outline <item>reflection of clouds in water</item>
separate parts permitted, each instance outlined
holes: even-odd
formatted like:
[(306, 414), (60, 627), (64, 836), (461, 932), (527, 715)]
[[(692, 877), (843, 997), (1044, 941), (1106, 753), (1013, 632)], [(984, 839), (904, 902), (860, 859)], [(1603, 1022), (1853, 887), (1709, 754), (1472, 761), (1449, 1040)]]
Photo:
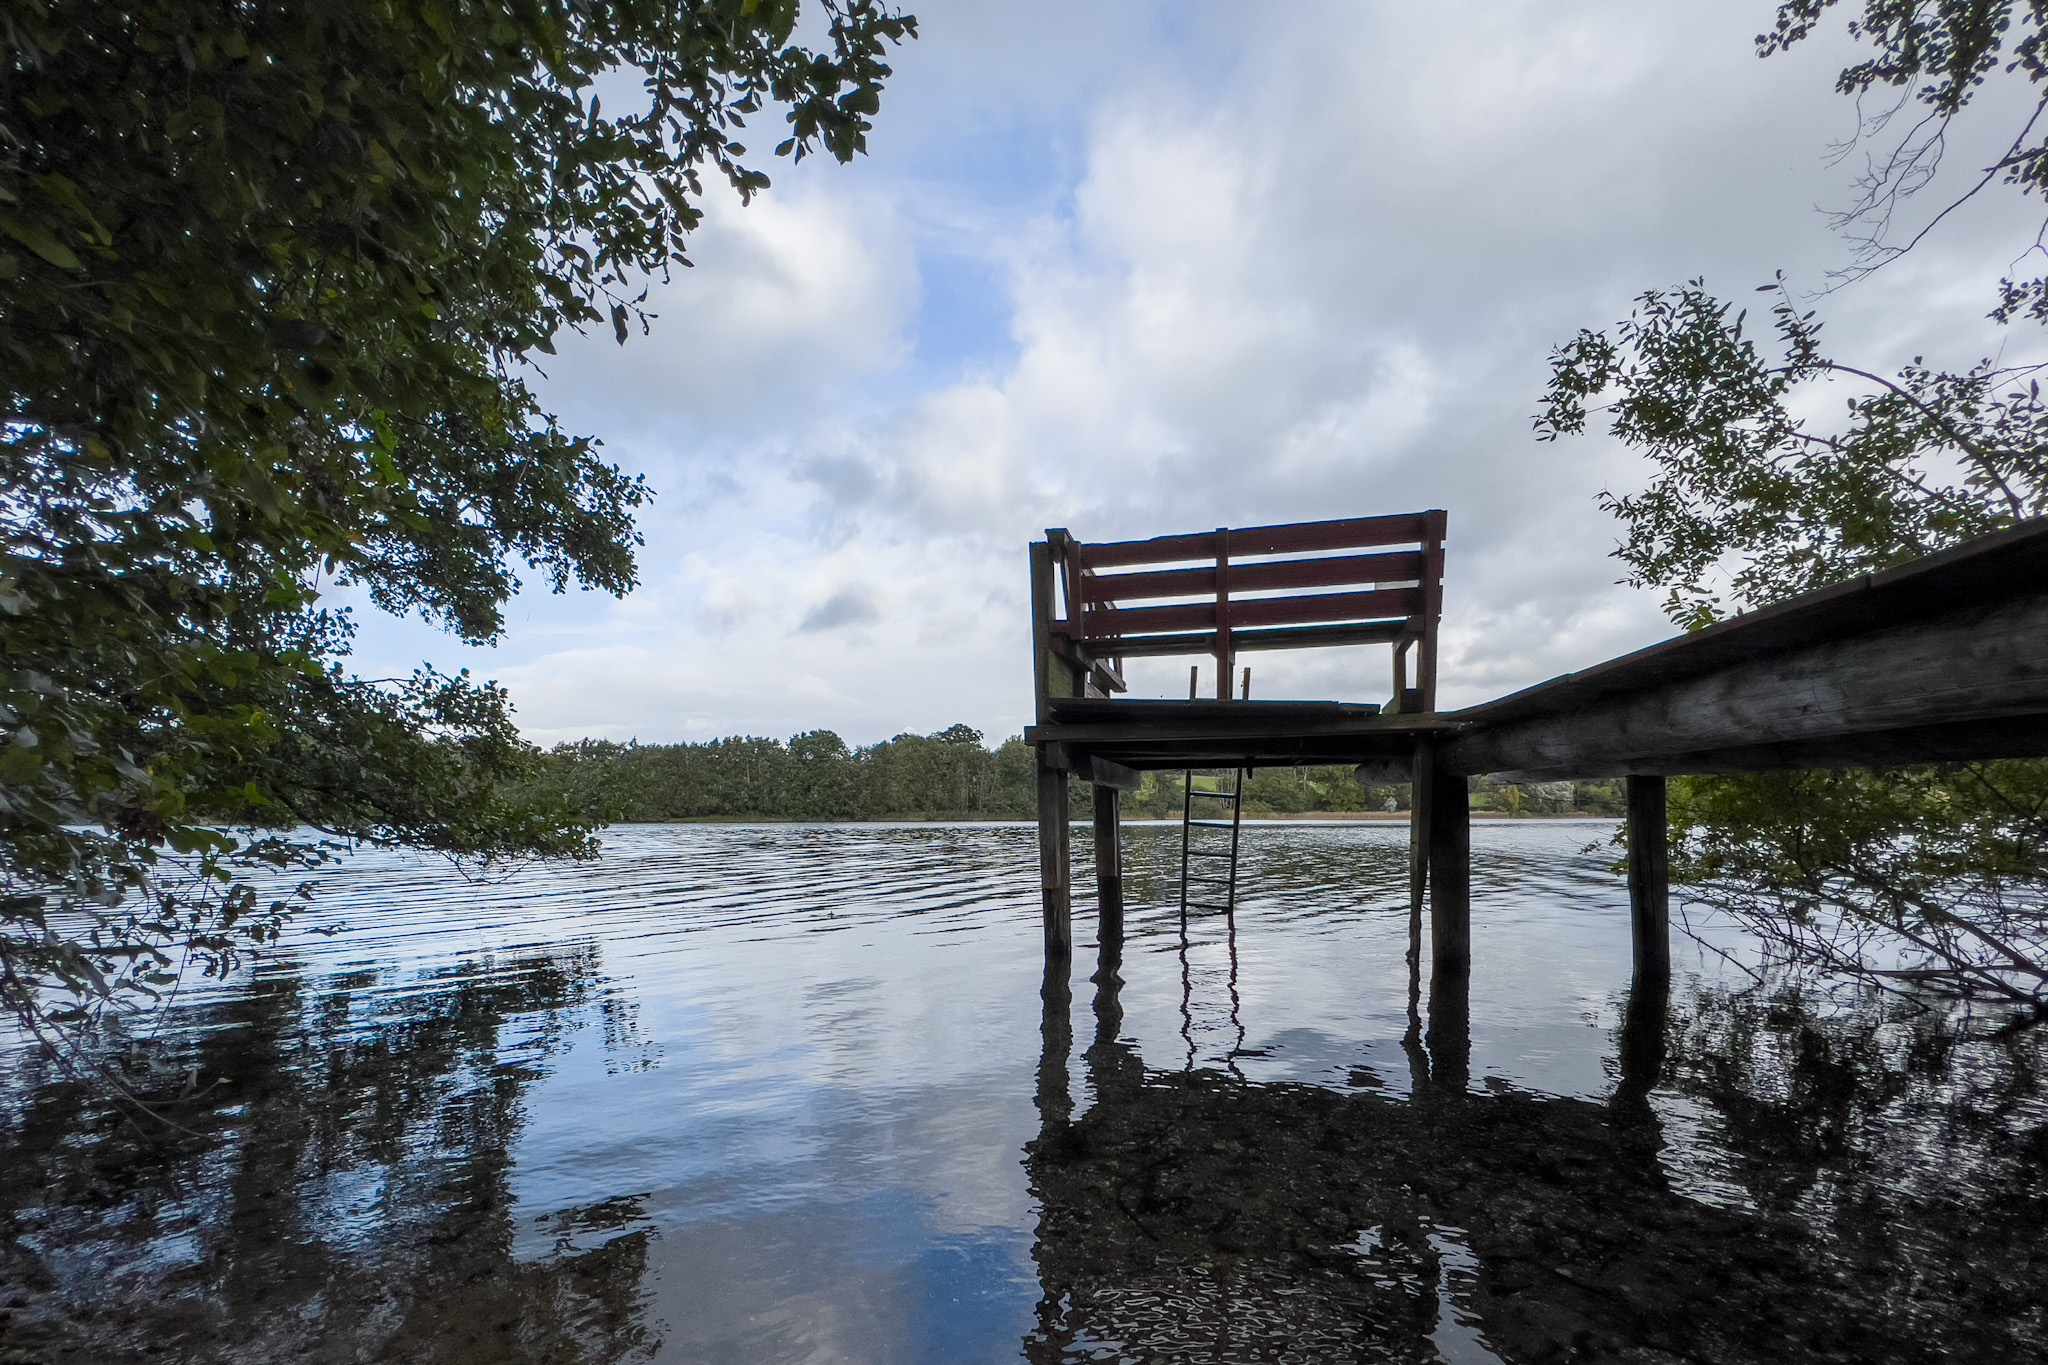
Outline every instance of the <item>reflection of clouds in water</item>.
[[(1534, 1340), (1530, 1303), (1625, 1341), (1637, 1328), (1598, 1299), (1599, 1283), (1688, 1250), (1736, 1303), (1774, 1303), (1772, 1285), (1723, 1248), (1761, 1244), (1815, 1271), (1818, 1301), (1867, 1306), (1832, 1268), (1851, 1242), (1902, 1238), (1952, 1308), (1900, 1296), (1898, 1342), (1921, 1344), (1967, 1308), (1996, 1336), (2010, 1310), (1974, 1301), (1933, 1271), (1945, 1257), (1994, 1285), (2025, 1216), (2026, 1141), (2044, 1119), (2017, 1079), (2024, 1046), (1940, 1031), (1911, 1012), (1748, 1001), (1682, 975), (1661, 1088), (1618, 1086), (1615, 1035), (1629, 956), (1625, 891), (1586, 845), (1606, 825), (1479, 824), (1469, 1033), (1427, 997), (1409, 1035), (1403, 826), (1249, 826), (1232, 977), (1224, 921), (1191, 922), (1189, 993), (1198, 1065), (1186, 1075), (1173, 827), (1129, 830), (1130, 923), (1114, 1002), (1097, 997), (1086, 906), (1064, 1019), (1073, 1040), (1043, 1078), (1092, 1147), (1048, 1147), (1032, 1093), (1043, 1047), (1034, 831), (1027, 827), (673, 827), (612, 830), (604, 861), (468, 884), (438, 863), (367, 854), (334, 871), (312, 917), (352, 926), (334, 938), (301, 937), (249, 987), (195, 986), (182, 1013), (207, 1077), (226, 1077), (205, 1138), (157, 1152), (120, 1135), (69, 1129), (62, 1087), (43, 1091), (44, 1119), (0, 1131), (0, 1193), (21, 1232), (0, 1240), (0, 1284), (53, 1280), (0, 1344), (12, 1349), (65, 1296), (95, 1332), (88, 1357), (120, 1362), (190, 1321), (220, 1360), (306, 1358), (312, 1329), (371, 1358), (972, 1361), (1013, 1357), (1046, 1283), (1086, 1287), (1077, 1331), (1171, 1319), (1317, 1331), (1338, 1355), (1418, 1361)], [(1817, 1192), (1866, 1191), (1879, 1223), (1809, 1229)], [(1202, 1253), (1119, 1262), (1100, 1238), (1135, 1209), (1151, 1246)], [(1945, 1201), (1985, 1229), (1974, 1251), (1921, 1211)], [(1094, 1225), (1061, 1222), (1107, 1192), (1121, 1195)], [(1366, 1252), (1390, 1286), (1350, 1284)], [(1088, 884), (1086, 832), (1077, 837), (1076, 882)]]

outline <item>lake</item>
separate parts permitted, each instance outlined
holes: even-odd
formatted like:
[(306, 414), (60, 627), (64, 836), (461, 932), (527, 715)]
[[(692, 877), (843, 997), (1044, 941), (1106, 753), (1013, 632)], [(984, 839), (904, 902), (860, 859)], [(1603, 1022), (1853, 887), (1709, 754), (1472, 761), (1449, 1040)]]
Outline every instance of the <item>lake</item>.
[[(1711, 917), (1676, 939), (1669, 1001), (1630, 1001), (1628, 911), (1605, 821), (1476, 824), (1470, 998), (1410, 976), (1405, 825), (1248, 823), (1236, 916), (1178, 914), (1178, 826), (1127, 826), (1127, 938), (1100, 961), (1091, 902), (1078, 897), (1072, 973), (1044, 975), (1030, 825), (654, 826), (610, 830), (601, 861), (471, 881), (437, 860), (360, 853), (333, 871), (284, 948), (238, 981), (188, 984), (155, 1029), (194, 1093), (139, 1124), (20, 1047), (0, 1056), (0, 1362), (875, 1362), (2024, 1360), (2048, 1351), (2048, 1119), (2038, 1038), (1999, 1013), (1757, 971), (1757, 948)], [(1076, 827), (1076, 885), (1091, 888), (1087, 834)]]

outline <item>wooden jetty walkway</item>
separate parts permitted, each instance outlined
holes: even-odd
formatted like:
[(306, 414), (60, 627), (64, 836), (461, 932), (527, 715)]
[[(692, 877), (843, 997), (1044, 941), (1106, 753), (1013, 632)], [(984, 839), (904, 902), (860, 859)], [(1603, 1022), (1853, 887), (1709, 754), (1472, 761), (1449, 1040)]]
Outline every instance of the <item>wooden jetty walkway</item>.
[[(1036, 749), (1045, 948), (1050, 966), (1072, 954), (1069, 775), (1092, 783), (1100, 934), (1105, 946), (1123, 934), (1118, 800), (1147, 771), (1357, 764), (1366, 780), (1412, 782), (1411, 890), (1418, 915), (1427, 896), (1433, 977), (1464, 977), (1470, 966), (1468, 778), (1485, 773), (1520, 780), (1624, 777), (1637, 981), (1669, 977), (1666, 777), (1676, 775), (2048, 756), (2048, 519), (2035, 520), (1876, 575), (1797, 597), (1463, 711), (1435, 710), (1447, 514), (1430, 512), (1084, 544), (1060, 529), (1031, 546), (1036, 721), (1024, 737)], [(1231, 696), (1238, 655), (1255, 650), (1373, 644), (1392, 647), (1387, 703), (1253, 701)], [(1215, 700), (1164, 701), (1124, 699), (1123, 659), (1175, 655), (1209, 655), (1217, 678)]]

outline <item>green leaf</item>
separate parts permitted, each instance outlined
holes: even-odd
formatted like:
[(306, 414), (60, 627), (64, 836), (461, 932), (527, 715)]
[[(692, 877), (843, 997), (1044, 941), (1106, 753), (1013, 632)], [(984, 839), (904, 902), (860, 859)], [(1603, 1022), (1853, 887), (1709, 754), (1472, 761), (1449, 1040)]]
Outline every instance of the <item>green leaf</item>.
[(9, 215), (0, 215), (0, 229), (52, 265), (67, 271), (78, 271), (83, 269), (82, 263), (75, 254), (47, 229), (38, 224), (21, 222)]

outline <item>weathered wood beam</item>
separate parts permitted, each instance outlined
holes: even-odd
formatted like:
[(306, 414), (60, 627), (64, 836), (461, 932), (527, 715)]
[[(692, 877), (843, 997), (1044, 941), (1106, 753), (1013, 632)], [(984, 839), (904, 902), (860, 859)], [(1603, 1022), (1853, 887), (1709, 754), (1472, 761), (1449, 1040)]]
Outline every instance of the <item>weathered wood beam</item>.
[(1259, 702), (1228, 703), (1249, 713), (1242, 720), (1221, 718), (1195, 718), (1184, 724), (1095, 722), (1059, 723), (1028, 727), (1024, 737), (1029, 745), (1059, 740), (1086, 746), (1127, 743), (1136, 745), (1311, 738), (1385, 739), (1391, 752), (1404, 750), (1416, 733), (1438, 733), (1451, 728), (1422, 715), (1379, 718), (1368, 715), (1354, 719), (1267, 719), (1254, 713)]
[(1099, 790), (1104, 789), (1115, 791), (1137, 791), (1142, 785), (1142, 772), (1098, 756), (1088, 755), (1079, 766), (1082, 772)]
[(1355, 765), (1354, 778), (1361, 787), (1406, 784), (1415, 781), (1416, 759), (1414, 755), (1396, 753), (1368, 759)]
[[(1443, 745), (1443, 764), (1458, 773), (1554, 773), (1590, 776), (1619, 772), (1690, 771), (1671, 762), (1678, 756), (1792, 744), (1837, 745), (1846, 755), (1861, 736), (1921, 727), (2048, 716), (2048, 588), (2025, 596), (1803, 645), (1792, 643), (1764, 656), (1731, 661), (1700, 674), (1568, 706), (1572, 690), (1559, 687), (1560, 708), (1488, 725), (1487, 707), (1464, 714), (1475, 727)], [(1511, 699), (1526, 713), (1543, 689)]]
[[(1338, 738), (1220, 738), (1212, 741), (1165, 746), (1103, 745), (1103, 751), (1113, 755), (1115, 762), (1141, 772), (1183, 770), (1190, 768), (1264, 768), (1310, 766), (1353, 766), (1391, 754), (1405, 754), (1411, 741), (1405, 737), (1392, 743), (1370, 737)], [(1404, 766), (1402, 776), (1392, 780), (1407, 782)]]
[(1601, 764), (1580, 761), (1549, 770), (1525, 770), (1496, 774), (1500, 781), (1523, 782), (1639, 775), (1661, 776), (1897, 766), (1921, 763), (1973, 762), (2007, 758), (2048, 758), (2048, 716), (2019, 716), (1866, 732), (1827, 739), (1764, 744), (1647, 757)]

